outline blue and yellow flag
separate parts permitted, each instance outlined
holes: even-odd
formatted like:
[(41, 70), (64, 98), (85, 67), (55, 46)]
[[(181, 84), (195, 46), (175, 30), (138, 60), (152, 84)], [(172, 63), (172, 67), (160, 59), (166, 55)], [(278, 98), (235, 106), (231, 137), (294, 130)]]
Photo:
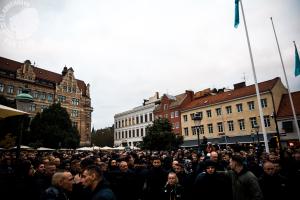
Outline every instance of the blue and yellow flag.
[(235, 0), (235, 14), (234, 27), (237, 28), (239, 24), (239, 0)]
[(296, 76), (300, 75), (300, 62), (299, 55), (297, 49), (296, 44), (294, 44), (295, 46), (295, 76)]

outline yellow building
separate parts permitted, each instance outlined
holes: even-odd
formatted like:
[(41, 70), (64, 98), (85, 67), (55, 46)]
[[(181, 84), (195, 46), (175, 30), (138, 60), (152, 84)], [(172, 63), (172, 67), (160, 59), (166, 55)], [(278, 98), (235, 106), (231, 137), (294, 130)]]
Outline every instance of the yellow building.
[(30, 94), (33, 98), (33, 104), (32, 102), (29, 111), (32, 118), (36, 113), (41, 112), (50, 105), (56, 102), (61, 102), (62, 107), (66, 108), (72, 121), (73, 126), (77, 127), (81, 137), (80, 142), (81, 145), (86, 145), (91, 143), (91, 113), (93, 109), (91, 106), (91, 101), (89, 89), (89, 84), (86, 85), (82, 80), (75, 79), (74, 70), (71, 68), (64, 67), (61, 75), (35, 66), (28, 60), (23, 63), (0, 57), (0, 95), (2, 95), (14, 103), (17, 95), (21, 93), (24, 88), (28, 89)]
[[(204, 135), (211, 143), (235, 143), (237, 142), (246, 143), (259, 141), (262, 142), (263, 138), (262, 132), (255, 88), (255, 85), (246, 86), (245, 82), (234, 84), (234, 90), (224, 89), (212, 92), (203, 96), (195, 98), (181, 110), (181, 115), (182, 133), (184, 137), (184, 142), (183, 146), (196, 146), (198, 134), (199, 134), (201, 143)], [(282, 83), (280, 78), (278, 78), (259, 83), (259, 89), (261, 96), (261, 102), (264, 119), (264, 126), (265, 126), (268, 138), (276, 134), (276, 124), (274, 118), (273, 120), (274, 115), (278, 110), (282, 95), (287, 93), (287, 90)], [(196, 114), (202, 118), (199, 124), (192, 119)]]

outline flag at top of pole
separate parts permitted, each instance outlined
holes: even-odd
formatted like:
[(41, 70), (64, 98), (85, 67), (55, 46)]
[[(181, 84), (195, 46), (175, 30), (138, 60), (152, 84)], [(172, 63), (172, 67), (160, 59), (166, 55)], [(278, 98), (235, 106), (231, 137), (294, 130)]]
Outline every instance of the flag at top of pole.
[(295, 76), (296, 76), (300, 75), (300, 61), (299, 56), (295, 42), (294, 41), (295, 51)]
[(239, 0), (235, 0), (235, 14), (234, 27), (237, 28), (239, 24)]

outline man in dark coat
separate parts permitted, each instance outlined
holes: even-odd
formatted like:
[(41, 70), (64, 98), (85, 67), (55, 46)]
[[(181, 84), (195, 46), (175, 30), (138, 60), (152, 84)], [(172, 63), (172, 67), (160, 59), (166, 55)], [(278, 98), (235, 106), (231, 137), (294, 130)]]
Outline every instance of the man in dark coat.
[(89, 166), (84, 170), (84, 171), (81, 177), (81, 181), (84, 186), (91, 189), (92, 193), (91, 194), (91, 200), (116, 200), (115, 196), (111, 189), (109, 188), (108, 184), (103, 177), (101, 169), (97, 166), (93, 165)]

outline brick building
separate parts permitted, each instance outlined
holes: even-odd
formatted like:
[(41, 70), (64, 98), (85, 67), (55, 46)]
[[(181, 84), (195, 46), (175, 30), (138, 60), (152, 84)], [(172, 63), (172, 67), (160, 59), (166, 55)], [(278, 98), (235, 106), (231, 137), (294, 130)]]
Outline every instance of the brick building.
[(8, 100), (15, 101), (16, 96), (21, 93), (24, 88), (27, 88), (34, 100), (30, 108), (30, 116), (33, 117), (36, 113), (41, 112), (50, 105), (56, 102), (61, 102), (62, 107), (66, 108), (70, 116), (73, 126), (76, 126), (81, 136), (80, 143), (82, 145), (89, 145), (91, 141), (91, 113), (93, 109), (91, 106), (91, 101), (89, 88), (90, 86), (83, 81), (75, 78), (73, 69), (71, 68), (64, 67), (62, 73), (60, 74), (36, 67), (28, 60), (23, 63), (0, 57), (0, 95), (5, 96)]
[(160, 104), (157, 106), (153, 112), (155, 119), (160, 118), (167, 118), (172, 125), (173, 129), (173, 132), (177, 135), (182, 135), (181, 132), (181, 122), (180, 117), (181, 113), (180, 111), (183, 106), (193, 100), (194, 93), (195, 92), (186, 90), (185, 93), (180, 94), (175, 96), (172, 96), (168, 94), (164, 94), (161, 98)]

